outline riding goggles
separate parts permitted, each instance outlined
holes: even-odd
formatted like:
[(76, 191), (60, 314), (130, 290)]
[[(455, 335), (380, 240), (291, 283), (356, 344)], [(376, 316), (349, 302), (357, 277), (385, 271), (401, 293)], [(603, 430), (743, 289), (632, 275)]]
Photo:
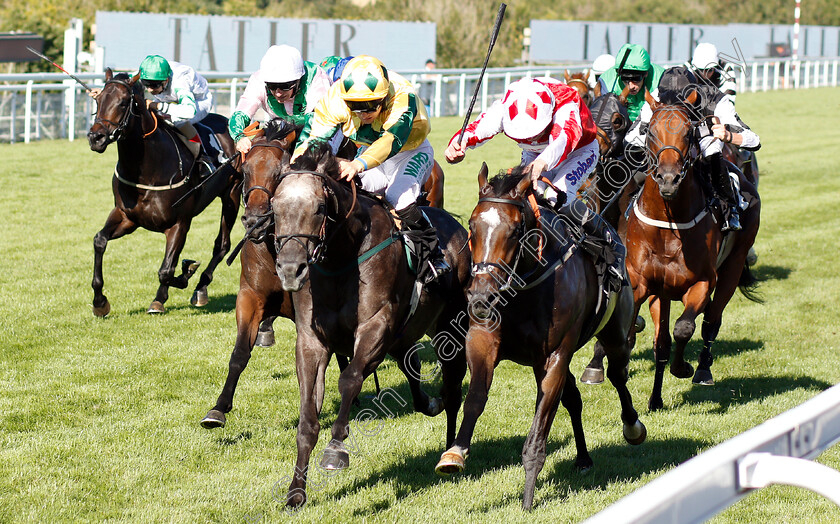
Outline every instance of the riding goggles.
[(299, 80), (292, 80), (294, 81), (282, 82), (266, 82), (265, 85), (269, 91), (277, 91), (275, 90), (287, 91), (295, 89)]
[(379, 100), (361, 101), (346, 101), (347, 105), (351, 112), (358, 113), (371, 113), (377, 111), (381, 106), (384, 100), (380, 99)]
[(641, 72), (628, 72), (626, 71), (621, 74), (621, 78), (622, 82), (627, 83), (629, 82), (640, 83), (643, 81), (646, 75)]
[(166, 81), (164, 80), (141, 80), (142, 84), (148, 89), (155, 89), (163, 87)]

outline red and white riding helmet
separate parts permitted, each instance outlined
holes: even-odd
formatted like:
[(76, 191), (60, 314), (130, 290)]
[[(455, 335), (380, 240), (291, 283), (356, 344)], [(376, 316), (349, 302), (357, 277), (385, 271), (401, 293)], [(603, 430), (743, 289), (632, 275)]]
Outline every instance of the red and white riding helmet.
[(523, 140), (536, 137), (544, 131), (552, 121), (555, 102), (554, 95), (546, 85), (537, 79), (524, 78), (510, 84), (503, 100), (504, 111), (503, 122), (503, 130), (506, 135), (517, 140)]

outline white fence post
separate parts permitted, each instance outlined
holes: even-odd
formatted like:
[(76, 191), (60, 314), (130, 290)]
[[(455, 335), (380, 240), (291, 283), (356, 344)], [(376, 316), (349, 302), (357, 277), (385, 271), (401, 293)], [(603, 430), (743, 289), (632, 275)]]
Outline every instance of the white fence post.
[(34, 81), (32, 80), (28, 80), (26, 85), (25, 106), (24, 131), (24, 143), (30, 143), (31, 134), (32, 101), (32, 88)]

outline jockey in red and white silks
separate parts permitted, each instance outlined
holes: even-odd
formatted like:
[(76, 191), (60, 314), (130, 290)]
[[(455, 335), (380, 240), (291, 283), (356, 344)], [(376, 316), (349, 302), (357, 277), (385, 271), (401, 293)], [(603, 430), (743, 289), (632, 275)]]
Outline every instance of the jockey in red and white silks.
[[(497, 101), (466, 128), (463, 143), (458, 145), (459, 131), (453, 136), (445, 152), (447, 160), (451, 163), (459, 162), (464, 157), (466, 149), (479, 146), (502, 131), (522, 148), (521, 163), (530, 167), (532, 181), (536, 181), (541, 176), (545, 176), (559, 189), (565, 192), (567, 203), (575, 198), (577, 190), (596, 167), (599, 153), (595, 125), (590, 112), (575, 89), (553, 78), (544, 77), (540, 78), (525, 78), (511, 84), (502, 99)], [(557, 196), (551, 188), (546, 192), (546, 184), (539, 182), (535, 186), (552, 203), (557, 202)]]

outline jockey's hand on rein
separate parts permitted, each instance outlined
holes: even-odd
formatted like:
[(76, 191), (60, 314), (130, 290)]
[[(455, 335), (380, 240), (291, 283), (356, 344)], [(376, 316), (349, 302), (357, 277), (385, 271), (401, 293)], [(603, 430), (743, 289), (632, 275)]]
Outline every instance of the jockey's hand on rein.
[(251, 149), (252, 145), (251, 139), (247, 137), (243, 137), (236, 142), (236, 150), (241, 153), (245, 154)]
[(339, 159), (340, 167), (340, 178), (344, 180), (351, 181), (361, 172), (364, 170), (364, 166), (359, 162), (355, 160), (350, 161)]

